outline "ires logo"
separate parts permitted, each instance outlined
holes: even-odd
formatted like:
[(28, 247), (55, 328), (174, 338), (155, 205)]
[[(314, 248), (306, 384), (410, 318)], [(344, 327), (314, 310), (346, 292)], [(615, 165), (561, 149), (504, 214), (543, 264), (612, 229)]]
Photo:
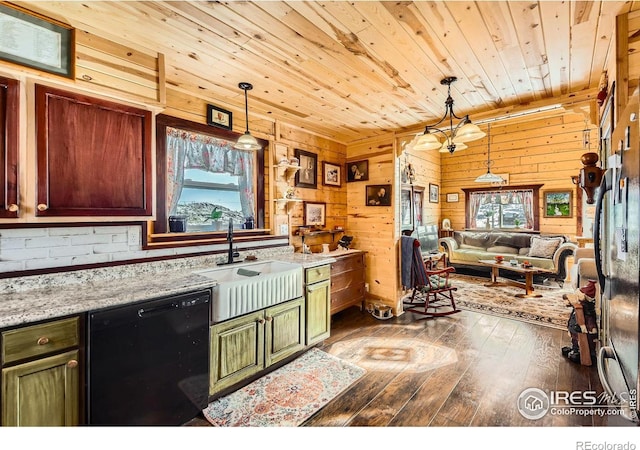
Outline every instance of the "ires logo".
[(635, 390), (616, 397), (611, 397), (604, 393), (599, 394), (594, 391), (551, 391), (547, 393), (537, 388), (527, 388), (517, 398), (517, 408), (522, 416), (531, 420), (537, 420), (549, 413), (553, 415), (581, 415), (588, 416), (593, 415), (604, 416), (624, 414), (630, 409), (634, 409), (637, 404)]

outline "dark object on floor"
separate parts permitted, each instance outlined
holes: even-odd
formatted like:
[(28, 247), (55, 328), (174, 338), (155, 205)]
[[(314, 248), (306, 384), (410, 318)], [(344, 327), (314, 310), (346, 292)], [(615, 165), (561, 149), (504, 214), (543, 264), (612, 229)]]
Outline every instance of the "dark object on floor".
[(422, 258), (420, 243), (417, 239), (407, 236), (402, 236), (401, 247), (401, 258), (402, 264), (401, 271), (402, 283), (406, 290), (413, 288), (411, 296), (403, 300), (404, 310), (431, 317), (436, 317), (453, 314), (461, 311), (456, 308), (453, 293), (457, 288), (452, 286), (449, 275), (456, 270), (452, 267), (432, 271), (428, 271)]

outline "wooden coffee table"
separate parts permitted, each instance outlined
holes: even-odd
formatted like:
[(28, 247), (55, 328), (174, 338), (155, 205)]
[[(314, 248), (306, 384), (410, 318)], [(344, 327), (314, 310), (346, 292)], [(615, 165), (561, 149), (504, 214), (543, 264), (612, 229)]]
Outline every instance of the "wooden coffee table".
[[(485, 285), (490, 287), (497, 286), (503, 286), (508, 285), (520, 287), (525, 289), (525, 294), (516, 294), (516, 297), (521, 298), (538, 298), (543, 295), (535, 293), (533, 285), (533, 275), (541, 273), (553, 273), (553, 271), (536, 267), (523, 268), (521, 264), (517, 265), (511, 265), (509, 262), (505, 261), (498, 263), (494, 260), (479, 260), (478, 262), (491, 267), (491, 283)], [(525, 278), (525, 283), (511, 280), (498, 281), (499, 273), (500, 269), (518, 273), (524, 274)]]

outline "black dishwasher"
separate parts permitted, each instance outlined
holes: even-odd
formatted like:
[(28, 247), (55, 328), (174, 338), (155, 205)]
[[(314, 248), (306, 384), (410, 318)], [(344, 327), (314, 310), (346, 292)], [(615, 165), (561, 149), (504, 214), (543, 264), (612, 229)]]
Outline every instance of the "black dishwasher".
[(211, 294), (209, 290), (190, 293), (92, 312), (89, 316), (88, 345), (88, 401), (87, 420), (90, 425), (180, 425), (193, 418), (207, 406), (209, 377), (209, 315)]

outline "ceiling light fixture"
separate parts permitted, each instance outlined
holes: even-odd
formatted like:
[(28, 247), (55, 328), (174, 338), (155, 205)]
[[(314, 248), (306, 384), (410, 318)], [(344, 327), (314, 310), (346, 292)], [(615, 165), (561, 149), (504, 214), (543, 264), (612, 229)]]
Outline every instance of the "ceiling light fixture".
[(487, 139), (488, 143), (487, 150), (487, 173), (480, 176), (475, 179), (475, 182), (486, 183), (501, 183), (505, 180), (501, 177), (492, 173), (491, 172), (491, 166), (492, 162), (490, 159), (490, 124), (488, 124), (487, 133)]
[[(451, 84), (457, 80), (457, 77), (451, 76), (441, 80), (440, 84), (448, 86), (448, 95), (445, 104), (445, 113), (441, 119), (436, 123), (432, 125), (427, 125), (424, 132), (417, 141), (414, 150), (431, 150), (440, 149), (443, 145), (440, 141), (434, 134), (436, 132), (441, 133), (445, 138), (444, 144), (449, 153), (453, 153), (459, 144), (473, 141), (484, 137), (485, 133), (476, 125), (471, 123), (469, 116), (459, 117), (454, 113), (453, 108), (454, 101), (451, 96)], [(449, 127), (444, 129), (436, 128), (448, 118)], [(459, 120), (458, 124), (454, 126), (453, 120), (454, 118)]]
[(258, 150), (262, 148), (258, 142), (255, 137), (253, 137), (249, 131), (248, 110), (248, 104), (247, 91), (253, 89), (252, 84), (246, 82), (242, 82), (237, 86), (244, 90), (245, 100), (245, 107), (246, 129), (245, 133), (240, 137), (234, 146), (234, 148), (241, 150), (245, 150), (252, 151)]

